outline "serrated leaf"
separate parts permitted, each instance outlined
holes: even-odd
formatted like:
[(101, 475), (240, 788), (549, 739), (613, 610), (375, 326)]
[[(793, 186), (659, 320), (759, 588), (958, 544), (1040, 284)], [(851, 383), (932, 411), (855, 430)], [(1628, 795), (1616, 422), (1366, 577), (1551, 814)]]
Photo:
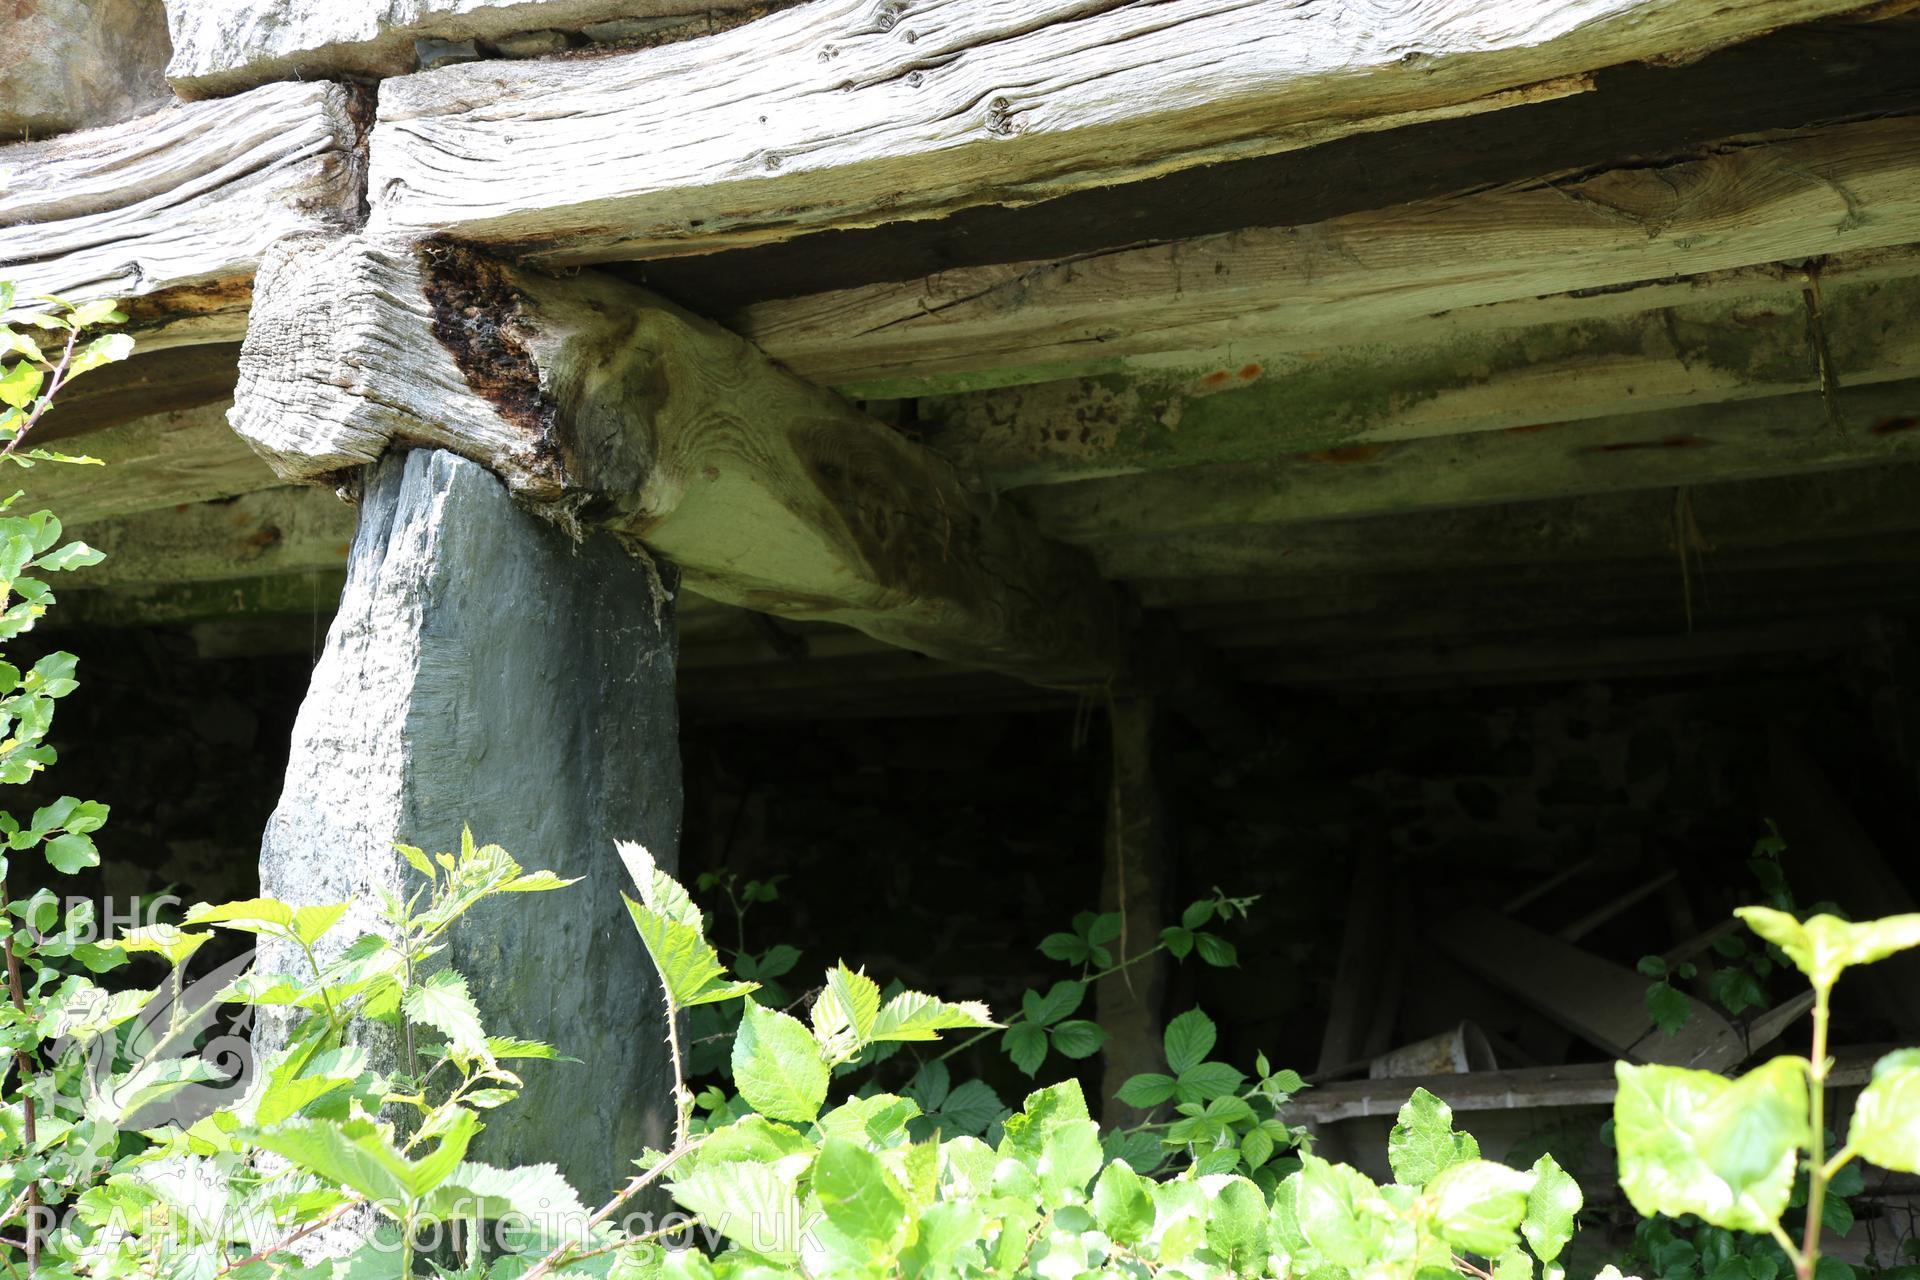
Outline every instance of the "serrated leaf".
[(1033, 1023), (1016, 1023), (1005, 1031), (1002, 1040), (1002, 1047), (1016, 1067), (1030, 1077), (1034, 1076), (1044, 1061), (1048, 1050), (1048, 1033), (1044, 1028)]
[(1118, 1160), (1104, 1168), (1095, 1183), (1092, 1199), (1093, 1212), (1100, 1229), (1111, 1238), (1128, 1246), (1142, 1242), (1155, 1225), (1155, 1208), (1150, 1184), (1133, 1171), (1124, 1161)]
[(1217, 1033), (1214, 1023), (1198, 1008), (1179, 1014), (1170, 1021), (1162, 1039), (1167, 1060), (1175, 1075), (1180, 1075), (1204, 1060), (1217, 1041)]
[(1077, 1060), (1087, 1058), (1098, 1052), (1106, 1041), (1106, 1032), (1094, 1022), (1085, 1020), (1070, 1020), (1051, 1027), (1051, 1038), (1053, 1048), (1067, 1058)]
[(1036, 990), (1029, 990), (1023, 995), (1022, 1010), (1028, 1020), (1040, 1026), (1049, 1026), (1069, 1016), (1080, 1006), (1085, 994), (1084, 984), (1072, 981), (1056, 982), (1044, 997)]
[(441, 970), (430, 975), (418, 985), (407, 990), (402, 998), (402, 1008), (409, 1019), (439, 1032), (454, 1052), (463, 1057), (483, 1055), (486, 1051), (486, 1039), (477, 1007), (472, 999), (466, 979), (453, 970)]
[(1522, 1228), (1528, 1244), (1542, 1262), (1553, 1263), (1574, 1235), (1575, 1219), (1583, 1204), (1583, 1197), (1577, 1181), (1564, 1171), (1550, 1154), (1543, 1154), (1531, 1168), (1535, 1182), (1528, 1197), (1527, 1212)]
[(846, 1138), (830, 1137), (824, 1141), (813, 1168), (812, 1186), (829, 1221), (841, 1231), (875, 1247), (877, 1253), (891, 1252), (911, 1225), (906, 1194), (877, 1156)]
[(804, 1024), (785, 1014), (748, 1001), (734, 1043), (731, 1060), (736, 1088), (756, 1112), (773, 1119), (804, 1123), (814, 1120), (825, 1100), (831, 1071), (820, 1055), (819, 1046)]
[(1453, 1132), (1451, 1107), (1425, 1088), (1415, 1090), (1398, 1114), (1396, 1123), (1389, 1135), (1389, 1160), (1397, 1181), (1411, 1187), (1423, 1187), (1452, 1165), (1479, 1156), (1478, 1144), (1471, 1136)]
[(1163, 1104), (1173, 1098), (1177, 1082), (1172, 1076), (1155, 1073), (1142, 1073), (1129, 1078), (1117, 1092), (1116, 1097), (1126, 1105), (1144, 1110)]
[(791, 1177), (772, 1164), (741, 1160), (700, 1164), (670, 1184), (675, 1200), (736, 1244), (776, 1264), (790, 1268), (799, 1259), (799, 1236), (805, 1217)]
[(715, 949), (707, 943), (697, 921), (693, 926), (622, 894), (622, 898), (673, 1004), (680, 1008), (689, 1008), (742, 996), (759, 989), (757, 983), (730, 981)]
[(995, 1027), (985, 1005), (978, 1002), (946, 1002), (918, 992), (902, 992), (889, 999), (876, 1016), (871, 1038), (876, 1041), (923, 1041), (937, 1039), (939, 1031), (972, 1028), (985, 1029)]

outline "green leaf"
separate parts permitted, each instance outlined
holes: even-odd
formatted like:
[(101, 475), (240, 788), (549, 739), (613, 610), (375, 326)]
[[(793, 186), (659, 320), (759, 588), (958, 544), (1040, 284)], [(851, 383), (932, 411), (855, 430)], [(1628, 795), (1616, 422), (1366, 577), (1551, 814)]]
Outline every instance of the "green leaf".
[(1527, 1211), (1522, 1228), (1528, 1244), (1542, 1262), (1554, 1262), (1575, 1233), (1575, 1218), (1582, 1206), (1583, 1198), (1577, 1181), (1564, 1171), (1550, 1154), (1543, 1154), (1531, 1168), (1535, 1182), (1528, 1198)]
[(985, 1005), (978, 1002), (945, 1002), (921, 993), (903, 992), (891, 998), (876, 1016), (871, 1038), (876, 1041), (925, 1041), (937, 1039), (938, 1031), (957, 1029), (988, 1029), (996, 1026)]
[(1245, 1079), (1242, 1073), (1227, 1064), (1218, 1062), (1203, 1062), (1181, 1073), (1177, 1080), (1176, 1095), (1182, 1102), (1211, 1101), (1237, 1092)]
[(1236, 1272), (1246, 1275), (1265, 1274), (1268, 1237), (1267, 1227), (1268, 1209), (1266, 1197), (1254, 1183), (1245, 1177), (1233, 1176), (1223, 1180), (1214, 1191), (1208, 1212), (1205, 1234), (1206, 1247)]
[(1808, 1136), (1808, 1095), (1804, 1061), (1780, 1057), (1733, 1082), (1711, 1073), (1672, 1067), (1618, 1064), (1614, 1127), (1621, 1186), (1641, 1214), (1696, 1215), (1721, 1228), (1766, 1233), (1778, 1220), (1791, 1194), (1799, 1149)]
[(42, 850), (50, 866), (64, 874), (73, 874), (85, 868), (98, 865), (101, 859), (91, 838), (83, 834), (67, 833), (55, 837), (47, 841)]
[(1210, 933), (1196, 932), (1193, 936), (1194, 945), (1198, 955), (1204, 963), (1216, 967), (1237, 967), (1237, 951), (1231, 943)]
[(773, 1119), (802, 1123), (811, 1121), (818, 1115), (826, 1096), (831, 1071), (805, 1025), (787, 1015), (747, 1001), (731, 1057), (736, 1089), (757, 1112)]
[(830, 1137), (825, 1140), (813, 1168), (812, 1186), (829, 1221), (843, 1233), (876, 1246), (876, 1252), (887, 1252), (897, 1245), (910, 1223), (905, 1193), (877, 1156), (845, 1138)]
[(1049, 1039), (1045, 1029), (1033, 1023), (1025, 1022), (1015, 1024), (1007, 1029), (1002, 1038), (1002, 1047), (1017, 1068), (1030, 1077), (1034, 1076), (1044, 1061), (1047, 1054)]
[(1129, 1106), (1141, 1109), (1149, 1109), (1169, 1101), (1174, 1095), (1176, 1080), (1171, 1076), (1154, 1073), (1144, 1073), (1132, 1077), (1123, 1084), (1116, 1094), (1118, 1100)]
[(1445, 1168), (1427, 1185), (1423, 1197), (1431, 1206), (1435, 1231), (1455, 1249), (1489, 1258), (1496, 1257), (1519, 1244), (1519, 1230), (1528, 1213), (1529, 1197), (1535, 1182), (1533, 1176), (1484, 1159), (1467, 1159)]
[(76, 351), (68, 369), (67, 377), (72, 378), (105, 364), (125, 360), (131, 353), (135, 342), (128, 334), (106, 334), (93, 339)]
[(1291, 1199), (1295, 1228), (1310, 1248), (1327, 1262), (1346, 1271), (1388, 1274), (1391, 1263), (1412, 1257), (1412, 1231), (1383, 1199), (1380, 1188), (1357, 1170), (1309, 1155), (1302, 1158), (1302, 1168), (1287, 1180), (1295, 1186)]
[(1102, 1170), (1094, 1186), (1092, 1208), (1100, 1229), (1113, 1239), (1129, 1246), (1143, 1241), (1154, 1226), (1155, 1209), (1149, 1183), (1138, 1175), (1123, 1161), (1115, 1161)]
[(1669, 1036), (1676, 1035), (1684, 1027), (1692, 1012), (1692, 1003), (1687, 996), (1664, 980), (1649, 986), (1645, 996), (1645, 1003), (1649, 1017), (1656, 1027)]
[(83, 542), (74, 541), (35, 559), (33, 563), (34, 570), (46, 572), (70, 571), (99, 564), (105, 559), (105, 554)]
[(1073, 1013), (1081, 1005), (1085, 992), (1085, 986), (1079, 982), (1063, 981), (1055, 984), (1043, 998), (1036, 990), (1028, 990), (1023, 997), (1023, 1012), (1028, 1020), (1040, 1026), (1050, 1026)]
[(1762, 907), (1742, 907), (1735, 913), (1763, 938), (1779, 946), (1816, 988), (1829, 989), (1846, 967), (1872, 963), (1894, 953), (1920, 945), (1920, 912), (1857, 923), (1826, 914), (1815, 915), (1802, 923), (1787, 913)]
[(1451, 1107), (1425, 1088), (1418, 1088), (1402, 1107), (1389, 1137), (1389, 1161), (1398, 1182), (1410, 1187), (1423, 1187), (1452, 1165), (1479, 1157), (1478, 1143), (1470, 1136), (1453, 1132)]
[(1848, 1134), (1848, 1141), (1864, 1158), (1884, 1168), (1904, 1173), (1920, 1173), (1920, 1049), (1905, 1049), (1887, 1055), (1876, 1063), (1871, 1079), (1857, 1101)]
[(1214, 1023), (1198, 1008), (1182, 1013), (1171, 1020), (1164, 1035), (1164, 1049), (1169, 1064), (1176, 1075), (1184, 1073), (1205, 1059), (1216, 1043), (1217, 1033)]
[(455, 1053), (464, 1057), (478, 1056), (486, 1052), (486, 1039), (477, 1008), (471, 996), (466, 979), (451, 969), (434, 972), (419, 985), (406, 991), (402, 999), (402, 1009), (412, 1021), (429, 1027), (441, 1034)]
[(43, 381), (43, 372), (35, 365), (23, 360), (17, 362), (0, 375), (0, 401), (13, 407), (23, 409), (32, 402), (39, 392)]
[(736, 1244), (776, 1264), (791, 1267), (799, 1259), (799, 1236), (805, 1217), (791, 1178), (775, 1164), (743, 1160), (715, 1163), (703, 1162), (669, 1186), (676, 1201)]
[(395, 843), (395, 850), (413, 867), (430, 881), (437, 879), (437, 873), (433, 863), (420, 848), (402, 843)]
[(759, 989), (757, 983), (730, 981), (716, 951), (705, 939), (697, 919), (693, 926), (622, 894), (629, 913), (673, 1004), (679, 1008), (689, 1008), (742, 996)]
[(834, 1045), (846, 1056), (871, 1041), (873, 1029), (880, 1009), (881, 994), (878, 986), (864, 974), (851, 971), (842, 963), (827, 973), (825, 986), (815, 1001), (810, 1015), (816, 1037), (823, 1046)]
[(1051, 1029), (1052, 1047), (1068, 1059), (1084, 1059), (1099, 1051), (1105, 1042), (1106, 1034), (1095, 1022), (1081, 1020), (1062, 1022)]

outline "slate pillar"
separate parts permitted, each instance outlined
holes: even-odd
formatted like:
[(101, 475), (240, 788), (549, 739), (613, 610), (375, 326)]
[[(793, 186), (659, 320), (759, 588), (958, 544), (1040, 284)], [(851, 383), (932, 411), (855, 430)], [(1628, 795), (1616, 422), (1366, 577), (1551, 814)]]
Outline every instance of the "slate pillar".
[(341, 944), (374, 927), (380, 891), (409, 892), (420, 880), (391, 850), (396, 840), (431, 850), (456, 850), (463, 822), (479, 841), (501, 844), (529, 869), (548, 868), (583, 882), (559, 892), (506, 896), (473, 912), (453, 933), (452, 961), (468, 976), (490, 1033), (544, 1039), (580, 1063), (515, 1063), (528, 1085), (522, 1100), (491, 1115), (475, 1156), (496, 1163), (557, 1162), (590, 1205), (627, 1179), (642, 1147), (670, 1142), (669, 1074), (658, 985), (618, 895), (625, 882), (614, 839), (637, 839), (674, 868), (682, 803), (675, 695), (676, 642), (671, 609), (646, 565), (602, 534), (579, 546), (512, 503), (500, 482), (482, 467), (440, 450), (392, 454), (369, 471), (343, 597), (296, 724), (286, 786), (266, 832), (260, 865), (263, 894), (294, 903), (354, 903), (337, 934)]

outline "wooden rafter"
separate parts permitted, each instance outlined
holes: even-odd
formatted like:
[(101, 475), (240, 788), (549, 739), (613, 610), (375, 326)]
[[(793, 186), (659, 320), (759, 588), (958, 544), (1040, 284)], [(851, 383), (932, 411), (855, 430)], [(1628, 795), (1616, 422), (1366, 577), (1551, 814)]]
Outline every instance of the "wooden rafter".
[(1384, 340), (1433, 313), (1450, 312), (1459, 331), (1576, 320), (1669, 304), (1692, 289), (1669, 285), (1637, 298), (1620, 296), (1636, 285), (1689, 275), (1726, 298), (1778, 291), (1787, 262), (1796, 275), (1809, 257), (1902, 247), (1920, 239), (1920, 117), (1876, 120), (1724, 145), (1706, 156), (1654, 167), (1623, 165), (1570, 181), (1539, 181), (1349, 215), (1313, 225), (1256, 229), (1052, 262), (1004, 264), (748, 307), (729, 320), (736, 329), (804, 376), (866, 396), (986, 387), (1113, 370), (1148, 355), (1165, 364), (1218, 362), (1223, 354), (1321, 351), (1332, 343)]

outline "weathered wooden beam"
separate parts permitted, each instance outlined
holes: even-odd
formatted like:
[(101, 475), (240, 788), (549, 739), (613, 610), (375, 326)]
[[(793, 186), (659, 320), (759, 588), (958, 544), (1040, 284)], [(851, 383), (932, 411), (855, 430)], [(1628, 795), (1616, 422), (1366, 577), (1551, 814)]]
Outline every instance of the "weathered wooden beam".
[[(728, 323), (803, 375), (865, 395), (991, 386), (1113, 370), (1131, 356), (1306, 351), (1391, 331), (1433, 313), (1577, 292), (1616, 290), (1642, 282), (1909, 244), (1920, 237), (1920, 119), (1904, 116), (1726, 143), (1705, 155), (1656, 166), (1632, 165), (1359, 213), (1305, 226), (1256, 229), (1051, 262), (1012, 263), (750, 306)], [(1622, 300), (1586, 297), (1534, 322), (1619, 312)]]
[(868, 0), (819, 0), (706, 39), (585, 63), (470, 64), (385, 82), (373, 149), (372, 195), (378, 229), (462, 235), (560, 263), (663, 255), (774, 241), (810, 231), (939, 216), (968, 205), (1021, 203), (1221, 160), (1287, 150), (1410, 121), (1477, 112), (1582, 91), (1592, 70), (1627, 60), (1686, 58), (1763, 32), (1859, 8), (1859, 0), (1762, 0), (1733, 7), (1692, 0), (1529, 0), (1491, 10), (1461, 1), (1370, 10), (1364, 23), (1330, 0), (1285, 5), (1186, 0), (1176, 6), (1087, 5), (1081, 0), (890, 5), (877, 14)]
[(398, 6), (383, 0), (165, 0), (173, 50), (166, 77), (183, 97), (196, 98), (233, 93), (271, 80), (393, 76), (413, 71), (417, 65), (416, 40), (494, 41), (533, 30), (577, 32), (616, 23), (616, 30), (595, 33), (618, 39), (619, 19), (729, 15), (763, 6), (768, 0), (425, 0)]
[(27, 510), (44, 505), (71, 526), (149, 510), (203, 502), (279, 487), (281, 482), (226, 422), (227, 403), (217, 402), (193, 408), (151, 415), (72, 439), (51, 441), (53, 447), (99, 459), (102, 467), (42, 464), (22, 473), (17, 483)]
[[(1441, 435), (1521, 428), (1786, 394), (1822, 385), (1804, 279), (1776, 281), (1769, 293), (1482, 332), (1465, 332), (1441, 319), (1409, 324), (1385, 340), (1263, 357), (1244, 351), (1225, 364), (1155, 369), (920, 399), (916, 425), (925, 441), (997, 489), (1210, 463), (1239, 463), (1321, 452), (1347, 461), (1372, 455), (1366, 446)], [(1890, 278), (1876, 276), (1823, 281), (1819, 309), (1830, 378), (1848, 387), (1920, 375), (1920, 277)], [(1867, 427), (1879, 419), (1867, 405), (1851, 410)], [(1629, 429), (1595, 422), (1582, 431)]]
[(966, 488), (949, 463), (778, 367), (744, 340), (633, 287), (592, 273), (557, 279), (507, 267), (463, 248), (352, 238), (289, 245), (267, 263), (243, 354), (233, 424), (286, 480), (331, 483), (399, 446), (445, 447), (489, 466), (521, 500), (568, 527), (603, 526), (672, 560), (701, 594), (779, 615), (841, 622), (898, 645), (1051, 683), (1101, 683), (1116, 670), (1121, 603), (1079, 553), (1039, 537), (1018, 513)]
[(1590, 91), (1498, 110), (1361, 133), (1278, 154), (1257, 156), (1069, 194), (1033, 205), (978, 205), (934, 219), (896, 221), (869, 228), (829, 231), (737, 250), (648, 260), (622, 269), (638, 282), (709, 315), (726, 315), (748, 304), (1009, 261), (1061, 260), (1120, 247), (1184, 239), (1258, 226), (1305, 225), (1352, 213), (1558, 174), (1588, 173), (1633, 157), (1650, 164), (1686, 157), (1719, 139), (1911, 111), (1920, 103), (1920, 24), (1909, 22), (1826, 23), (1788, 28), (1681, 65), (1624, 63), (1597, 71)]
[(111, 518), (72, 523), (68, 532), (107, 553), (107, 560), (75, 577), (72, 588), (87, 590), (124, 587), (141, 588), (340, 571), (345, 564), (355, 524), (354, 509), (330, 493), (298, 487), (280, 487), (225, 500), (159, 508)]
[(1363, 520), (1328, 521), (1305, 525), (1226, 526), (1174, 534), (1090, 539), (1085, 543), (1107, 575), (1114, 578), (1196, 576), (1355, 574), (1549, 566), (1616, 561), (1671, 562), (1679, 575), (1685, 555), (1707, 568), (1727, 552), (1764, 552), (1781, 565), (1822, 562), (1821, 542), (1920, 531), (1920, 465), (1890, 462), (1880, 467), (1701, 486), (1680, 491), (1637, 491)]
[(1843, 389), (1832, 397), (1812, 393), (1447, 437), (1341, 447), (1272, 461), (1220, 463), (1023, 490), (1021, 500), (1045, 532), (1072, 542), (1238, 525), (1292, 524), (1730, 481), (1920, 460), (1920, 381)]
[(237, 341), (244, 330), (250, 280), (263, 251), (281, 236), (310, 232), (337, 234), (358, 222), (363, 177), (354, 93), (340, 85), (273, 84), (227, 100), (171, 107), (115, 126), (0, 147), (0, 261), (22, 297), (45, 292), (73, 298), (108, 296), (129, 300), (133, 331), (145, 351), (166, 343)]

